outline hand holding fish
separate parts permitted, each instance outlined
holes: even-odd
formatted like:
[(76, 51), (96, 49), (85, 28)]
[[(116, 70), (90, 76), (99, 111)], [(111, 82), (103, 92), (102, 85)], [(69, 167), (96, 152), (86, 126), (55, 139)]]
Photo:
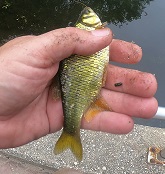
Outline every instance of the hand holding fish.
[[(12, 40), (0, 47), (0, 148), (7, 148), (22, 145), (39, 138), (47, 134), (57, 131), (62, 128), (63, 122), (63, 114), (61, 100), (53, 100), (50, 90), (51, 80), (57, 72), (59, 67), (59, 62), (65, 58), (73, 54), (84, 55), (90, 55), (110, 45), (110, 61), (114, 61), (118, 62), (131, 64), (139, 62), (142, 56), (141, 48), (135, 44), (119, 40), (112, 39), (112, 32), (108, 29), (101, 29), (89, 32), (75, 28), (65, 28), (63, 29), (59, 29), (37, 36), (25, 36), (16, 38)], [(105, 86), (101, 89), (101, 94), (109, 106), (112, 108), (113, 112), (105, 111), (100, 113), (91, 121), (89, 123), (82, 119), (82, 128), (119, 134), (127, 133), (133, 129), (133, 121), (131, 116), (135, 116), (145, 118), (151, 118), (157, 112), (157, 100), (153, 97), (157, 89), (157, 83), (155, 77), (151, 74), (128, 69), (122, 68), (109, 64), (107, 68), (107, 76), (105, 80)], [(122, 81), (122, 86), (115, 87), (114, 84)]]

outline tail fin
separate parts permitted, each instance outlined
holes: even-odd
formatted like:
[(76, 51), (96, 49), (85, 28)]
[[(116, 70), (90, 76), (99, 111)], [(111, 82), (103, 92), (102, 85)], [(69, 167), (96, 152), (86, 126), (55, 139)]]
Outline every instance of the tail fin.
[(81, 161), (82, 159), (82, 146), (81, 141), (79, 136), (74, 136), (69, 134), (64, 131), (63, 131), (55, 146), (54, 151), (55, 154), (59, 154), (63, 152), (65, 150), (69, 148), (78, 160)]

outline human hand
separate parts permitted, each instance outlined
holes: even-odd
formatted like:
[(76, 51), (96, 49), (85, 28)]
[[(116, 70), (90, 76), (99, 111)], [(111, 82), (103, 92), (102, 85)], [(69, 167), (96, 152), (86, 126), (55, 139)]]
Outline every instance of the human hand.
[[(63, 120), (63, 116), (61, 100), (53, 100), (50, 89), (51, 80), (58, 71), (59, 63), (62, 59), (68, 57), (72, 54), (89, 55), (94, 53), (110, 44), (110, 60), (125, 63), (136, 63), (140, 60), (142, 55), (141, 48), (134, 44), (118, 40), (112, 40), (112, 32), (108, 29), (104, 29), (96, 30), (96, 32), (89, 32), (74, 28), (57, 29), (38, 36), (25, 36), (17, 38), (0, 47), (0, 134), (0, 148), (7, 148), (22, 145), (39, 138), (47, 134), (55, 132), (62, 128)], [(131, 70), (109, 65), (107, 78), (105, 87), (101, 91), (102, 95), (113, 110), (113, 112), (103, 112), (99, 114), (88, 124), (83, 118), (82, 123), (82, 128), (102, 131), (114, 133), (128, 133), (133, 127), (133, 121), (131, 116), (136, 116), (146, 118), (150, 118), (156, 113), (157, 107), (157, 102), (153, 95), (155, 94), (157, 87), (157, 83), (155, 77), (151, 74), (140, 72), (135, 70)], [(123, 85), (119, 87), (114, 87), (114, 83), (118, 82), (122, 82)], [(103, 37), (103, 33), (107, 34)]]

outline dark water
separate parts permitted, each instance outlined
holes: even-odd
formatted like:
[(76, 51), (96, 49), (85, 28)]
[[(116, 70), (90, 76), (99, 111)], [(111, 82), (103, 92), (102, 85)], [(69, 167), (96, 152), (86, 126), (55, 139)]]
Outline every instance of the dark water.
[[(124, 67), (133, 68), (152, 73), (156, 75), (158, 82), (158, 89), (156, 96), (159, 102), (159, 106), (165, 106), (165, 67), (165, 42), (164, 44), (165, 36), (165, 0), (101, 0), (80, 0), (85, 4), (93, 9), (100, 17), (103, 21), (107, 21), (116, 38), (122, 39), (128, 41), (133, 41), (141, 46), (143, 50), (143, 60), (137, 65), (129, 65)], [(83, 6), (83, 5), (76, 3), (72, 0), (36, 0), (38, 1), (30, 0), (0, 0), (0, 44), (1, 44), (14, 37), (27, 34), (40, 34), (56, 28), (66, 27), (68, 24), (73, 25), (76, 21)], [(165, 127), (165, 121), (154, 120), (149, 120), (135, 119), (136, 123), (149, 125), (161, 127)]]

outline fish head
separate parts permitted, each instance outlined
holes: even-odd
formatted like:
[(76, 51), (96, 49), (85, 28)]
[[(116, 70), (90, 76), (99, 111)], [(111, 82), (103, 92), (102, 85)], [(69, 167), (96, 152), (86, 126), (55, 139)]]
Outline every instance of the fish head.
[(77, 23), (80, 23), (88, 27), (98, 28), (98, 27), (102, 25), (101, 21), (97, 14), (89, 7), (85, 7), (82, 11), (78, 20)]

